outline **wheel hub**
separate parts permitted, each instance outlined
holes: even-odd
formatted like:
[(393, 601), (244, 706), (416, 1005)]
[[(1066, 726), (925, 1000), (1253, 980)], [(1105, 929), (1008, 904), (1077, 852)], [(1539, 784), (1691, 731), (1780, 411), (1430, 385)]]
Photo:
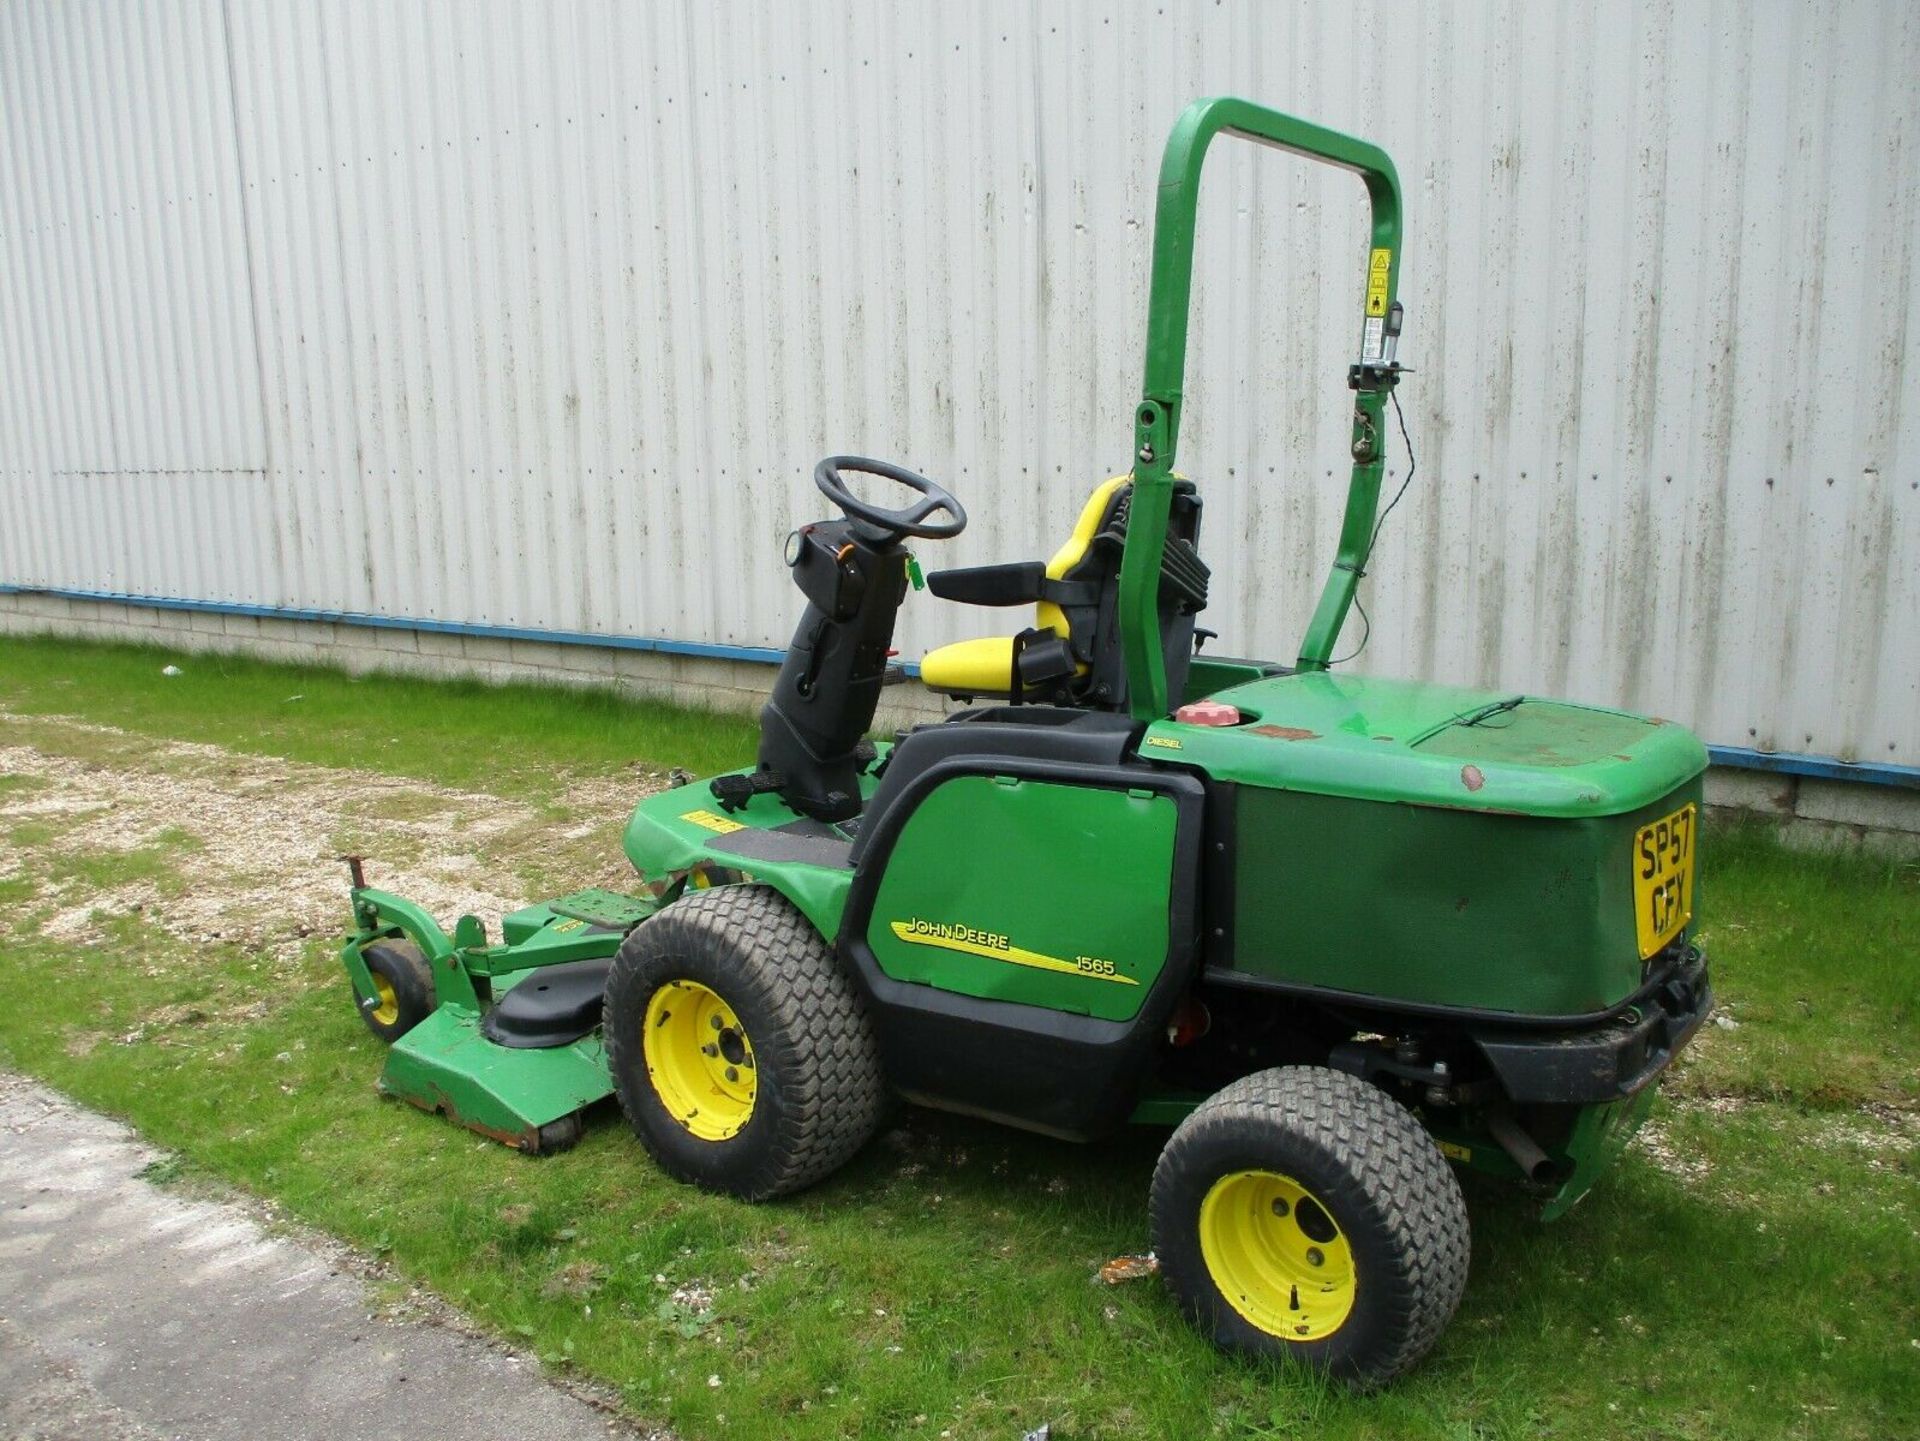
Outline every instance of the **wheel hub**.
[(1269, 1334), (1294, 1342), (1321, 1340), (1339, 1330), (1352, 1312), (1357, 1283), (1351, 1246), (1319, 1198), (1291, 1177), (1273, 1171), (1249, 1170), (1226, 1174), (1213, 1184), (1200, 1207), (1199, 1230), (1202, 1257), (1221, 1294), (1246, 1321)]
[(372, 971), (371, 976), (378, 1004), (371, 1011), (372, 1020), (383, 1026), (391, 1026), (397, 1022), (399, 1015), (399, 1003), (396, 988), (386, 976)]
[(665, 1111), (696, 1137), (708, 1141), (724, 1141), (739, 1133), (751, 1117), (757, 1090), (757, 1071), (751, 1043), (736, 1014), (718, 993), (697, 981), (679, 980), (663, 984), (651, 997), (643, 1023), (642, 1050), (650, 1082)]

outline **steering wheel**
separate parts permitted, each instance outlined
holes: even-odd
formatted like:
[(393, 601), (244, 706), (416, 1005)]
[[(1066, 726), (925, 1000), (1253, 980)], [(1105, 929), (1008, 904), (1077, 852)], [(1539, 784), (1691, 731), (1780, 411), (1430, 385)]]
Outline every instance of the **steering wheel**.
[[(814, 477), (819, 490), (851, 519), (864, 523), (894, 541), (908, 536), (931, 540), (949, 539), (963, 532), (968, 520), (963, 506), (949, 491), (924, 477), (888, 462), (855, 456), (831, 456), (819, 461)], [(904, 509), (890, 510), (872, 505), (849, 492), (841, 478), (841, 470), (873, 475), (897, 482), (921, 494), (924, 498)], [(928, 517), (943, 510), (951, 517), (945, 522), (928, 523)]]

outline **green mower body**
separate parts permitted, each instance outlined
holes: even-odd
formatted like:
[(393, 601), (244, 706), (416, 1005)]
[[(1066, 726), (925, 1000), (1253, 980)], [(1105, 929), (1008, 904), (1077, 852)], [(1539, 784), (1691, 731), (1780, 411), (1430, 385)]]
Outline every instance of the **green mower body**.
[[(415, 906), (354, 879), (355, 932), (341, 953), (369, 1027), (394, 1043), (381, 1083), (389, 1092), (531, 1151), (556, 1150), (577, 1134), (579, 1111), (611, 1091), (654, 1157), (674, 1176), (759, 1201), (829, 1175), (881, 1124), (887, 1094), (1068, 1139), (1093, 1140), (1131, 1121), (1175, 1127), (1152, 1181), (1151, 1227), (1169, 1285), (1186, 1312), (1224, 1347), (1295, 1357), (1367, 1386), (1412, 1366), (1446, 1325), (1467, 1278), (1467, 1210), (1447, 1161), (1517, 1181), (1553, 1217), (1584, 1193), (1645, 1115), (1658, 1077), (1711, 1011), (1706, 962), (1691, 935), (1704, 746), (1677, 724), (1535, 696), (1335, 673), (1331, 657), (1379, 536), (1387, 407), (1399, 382), (1401, 198), (1392, 162), (1377, 147), (1236, 99), (1191, 105), (1169, 138), (1157, 192), (1146, 366), (1127, 472), (1098, 485), (1054, 559), (928, 574), (936, 598), (991, 607), (1034, 606), (1032, 627), (935, 651), (921, 674), (964, 709), (871, 742), (897, 612), (920, 575), (904, 541), (948, 539), (967, 523), (957, 497), (886, 462), (830, 456), (814, 478), (841, 514), (790, 534), (784, 558), (806, 604), (764, 710), (755, 766), (645, 797), (623, 836), (640, 894), (580, 893), (508, 916), (498, 945), (468, 916), (449, 935)], [(1352, 472), (1337, 554), (1296, 656), (1289, 663), (1201, 654), (1200, 487), (1175, 473), (1201, 161), (1219, 135), (1234, 135), (1350, 171), (1365, 183), (1370, 222), (1350, 395)], [(919, 500), (884, 510), (845, 483), (856, 472), (905, 485)]]
[[(1644, 1113), (1646, 1089), (1708, 1013), (1704, 963), (1670, 916), (1647, 918), (1642, 833), (1696, 818), (1706, 751), (1683, 727), (1611, 711), (1487, 692), (1304, 672), (1242, 681), (1210, 696), (1237, 709), (1236, 726), (1157, 723), (1138, 730), (1043, 707), (1010, 708), (915, 731), (877, 753), (856, 828), (798, 818), (773, 794), (724, 812), (700, 788), (661, 792), (636, 808), (624, 844), (641, 876), (674, 887), (690, 876), (746, 876), (785, 895), (864, 981), (891, 1081), (913, 1100), (1084, 1140), (1130, 1119), (1169, 1125), (1238, 1072), (1309, 1058), (1399, 1081), (1453, 1159), (1529, 1184), (1556, 1215), (1583, 1193)], [(1539, 1150), (1503, 1145), (1517, 1127)], [(1373, 1025), (1395, 1041), (1354, 1039)]]

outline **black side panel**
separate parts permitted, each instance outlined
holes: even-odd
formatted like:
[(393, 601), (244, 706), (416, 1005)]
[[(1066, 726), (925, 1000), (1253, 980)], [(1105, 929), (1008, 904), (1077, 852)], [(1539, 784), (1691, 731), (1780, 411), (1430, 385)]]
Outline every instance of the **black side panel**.
[[(856, 848), (858, 863), (837, 947), (869, 999), (889, 1080), (910, 1099), (1069, 1139), (1091, 1139), (1119, 1127), (1131, 1112), (1174, 1005), (1191, 982), (1197, 963), (1200, 858), (1205, 807), (1203, 785), (1192, 775), (1138, 764), (1096, 764), (974, 752), (932, 757), (908, 772), (883, 810), (872, 810)], [(883, 973), (866, 940), (879, 883), (895, 842), (916, 806), (940, 784), (955, 777), (985, 773), (1058, 784), (1155, 791), (1170, 796), (1178, 807), (1169, 919), (1168, 961), (1132, 1021), (1118, 1022), (945, 992), (923, 984), (894, 981)], [(998, 725), (964, 725), (917, 732), (904, 744), (948, 730), (994, 733)], [(882, 789), (896, 780), (891, 765)]]

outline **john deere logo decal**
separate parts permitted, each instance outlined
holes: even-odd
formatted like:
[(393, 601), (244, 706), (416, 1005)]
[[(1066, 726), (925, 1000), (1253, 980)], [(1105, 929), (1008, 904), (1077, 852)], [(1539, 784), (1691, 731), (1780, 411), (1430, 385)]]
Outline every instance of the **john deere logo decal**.
[(1036, 969), (1136, 986), (1137, 980), (1119, 973), (1111, 960), (1083, 955), (1066, 960), (1013, 946), (1007, 936), (957, 924), (912, 918), (889, 923), (895, 937), (906, 944), (932, 947)]

